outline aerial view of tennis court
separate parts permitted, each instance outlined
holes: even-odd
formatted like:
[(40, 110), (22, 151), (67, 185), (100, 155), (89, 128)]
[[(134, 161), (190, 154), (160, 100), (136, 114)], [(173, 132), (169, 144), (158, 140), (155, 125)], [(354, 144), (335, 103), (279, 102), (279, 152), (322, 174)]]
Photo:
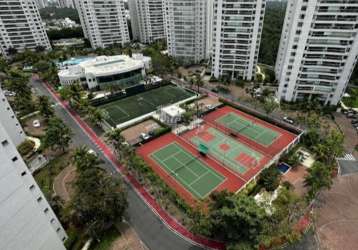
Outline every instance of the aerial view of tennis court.
[(282, 135), (275, 131), (256, 123), (248, 119), (233, 112), (230, 112), (217, 119), (216, 122), (217, 122), (230, 129), (234, 132), (239, 133), (263, 145), (268, 146), (272, 144), (275, 139)]
[(285, 151), (296, 139), (297, 135), (286, 130), (230, 107), (225, 106), (211, 112), (203, 117), (203, 123), (179, 134), (169, 133), (155, 139), (137, 148), (137, 152), (155, 172), (189, 204), (193, 204), (198, 200), (203, 200), (216, 190), (227, 190), (231, 192), (237, 192), (264, 169), (272, 164), (277, 155)]
[(245, 179), (239, 177), (227, 169), (211, 158), (201, 155), (195, 147), (172, 133), (169, 133), (154, 140), (144, 144), (137, 149), (137, 153), (141, 156), (158, 175), (185, 200), (190, 204), (194, 204), (198, 200), (202, 200), (209, 196), (214, 190), (226, 190), (235, 192), (241, 188), (245, 183)]
[(203, 125), (195, 131), (184, 134), (184, 137), (196, 146), (205, 145), (208, 149), (208, 153), (215, 157), (217, 160), (227, 166), (236, 173), (243, 175), (252, 168), (258, 167), (260, 163), (263, 158), (262, 154), (247, 146), (243, 144), (229, 136), (210, 126)]
[(296, 135), (286, 130), (248, 114), (229, 106), (225, 106), (210, 113), (204, 117), (204, 120), (213, 126), (228, 134), (230, 134), (237, 137), (237, 139), (252, 147), (273, 157), (276, 154), (280, 152), (296, 138)]
[(172, 143), (168, 145), (151, 154), (151, 157), (162, 167), (167, 171), (168, 175), (170, 175), (174, 178), (179, 182), (196, 197), (202, 199), (204, 198), (222, 182), (225, 178), (214, 170), (209, 167), (198, 158), (191, 154), (177, 143)]
[(176, 103), (178, 102), (195, 96), (195, 93), (189, 91), (179, 87), (175, 85), (166, 85), (161, 87), (153, 89), (131, 96), (114, 101), (97, 107), (105, 111), (106, 115), (106, 119), (109, 124), (114, 127), (117, 125), (135, 118), (152, 112), (158, 109), (158, 107)]

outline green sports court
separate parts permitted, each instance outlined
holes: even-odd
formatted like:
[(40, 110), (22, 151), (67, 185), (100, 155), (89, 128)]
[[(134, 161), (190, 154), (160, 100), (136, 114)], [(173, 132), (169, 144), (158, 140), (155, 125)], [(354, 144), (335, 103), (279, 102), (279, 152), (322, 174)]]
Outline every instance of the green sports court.
[(236, 140), (228, 136), (216, 129), (212, 127), (205, 126), (201, 129), (199, 129), (194, 133), (189, 133), (185, 135), (192, 143), (198, 147), (204, 144), (208, 150), (208, 154), (213, 156), (221, 163), (228, 167), (236, 173), (244, 174), (251, 168), (258, 167), (263, 156), (262, 154), (250, 148)]
[(269, 128), (263, 126), (260, 124), (254, 122), (256, 121), (245, 118), (245, 117), (233, 112), (229, 112), (214, 121), (220, 124), (236, 133), (238, 133), (262, 145), (267, 146), (271, 145), (280, 135), (280, 133), (273, 130)]
[(106, 115), (106, 120), (110, 125), (114, 127), (117, 125), (133, 119), (146, 114), (150, 113), (158, 109), (158, 107), (176, 103), (189, 98), (195, 96), (195, 93), (189, 91), (179, 87), (175, 85), (166, 85), (153, 89), (131, 96), (124, 98), (105, 104), (99, 106), (97, 107), (105, 111)]
[(172, 177), (196, 198), (203, 199), (219, 186), (226, 178), (221, 175), (207, 165), (197, 157), (192, 154), (177, 143), (175, 142), (167, 145), (150, 154), (150, 156), (168, 175)]

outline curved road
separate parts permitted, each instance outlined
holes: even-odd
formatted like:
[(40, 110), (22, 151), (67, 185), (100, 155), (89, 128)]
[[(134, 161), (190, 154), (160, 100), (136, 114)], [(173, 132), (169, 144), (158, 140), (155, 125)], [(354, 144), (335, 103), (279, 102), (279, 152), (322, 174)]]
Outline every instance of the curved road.
[[(156, 250), (201, 250), (202, 248), (194, 245), (180, 237), (165, 226), (162, 222), (143, 201), (133, 189), (130, 185), (127, 185), (129, 206), (127, 210), (126, 218), (129, 223), (135, 230), (143, 242), (149, 249)], [(107, 170), (114, 174), (118, 174), (116, 167), (105, 158), (103, 154), (92, 142), (89, 138), (78, 125), (60, 105), (56, 105), (55, 109), (56, 115), (62, 119), (72, 130), (74, 134), (73, 137), (73, 142), (74, 146), (86, 145), (96, 151), (100, 157), (104, 160), (105, 164), (104, 165)], [(46, 95), (51, 99), (53, 103), (57, 103), (56, 101), (42, 84), (40, 81), (31, 79), (31, 85), (39, 95)]]

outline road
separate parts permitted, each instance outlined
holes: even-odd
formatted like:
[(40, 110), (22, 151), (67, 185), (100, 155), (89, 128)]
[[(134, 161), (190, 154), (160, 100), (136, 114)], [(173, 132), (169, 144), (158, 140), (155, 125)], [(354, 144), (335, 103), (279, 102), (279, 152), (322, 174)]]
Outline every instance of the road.
[[(189, 242), (183, 239), (166, 227), (162, 222), (143, 201), (133, 189), (130, 185), (127, 185), (129, 206), (127, 210), (126, 220), (136, 231), (143, 242), (149, 249), (156, 250), (199, 250), (204, 248), (195, 246)], [(96, 147), (89, 138), (78, 125), (60, 105), (56, 105), (55, 108), (56, 115), (60, 118), (72, 129), (73, 134), (73, 142), (74, 146), (78, 146), (85, 145), (97, 152), (104, 162), (104, 166), (110, 173), (118, 174), (116, 167), (104, 157), (103, 153), (99, 150)], [(40, 81), (31, 80), (31, 84), (37, 95), (47, 95), (55, 104), (56, 101), (42, 84)]]

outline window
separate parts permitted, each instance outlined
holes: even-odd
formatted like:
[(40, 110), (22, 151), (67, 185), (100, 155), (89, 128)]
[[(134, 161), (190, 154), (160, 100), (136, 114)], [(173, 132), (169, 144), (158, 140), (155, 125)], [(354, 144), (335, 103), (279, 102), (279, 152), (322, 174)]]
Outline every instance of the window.
[(7, 146), (9, 144), (7, 140), (4, 140), (1, 142), (2, 146)]
[(42, 197), (38, 197), (37, 200), (37, 202), (41, 202), (42, 201)]
[(48, 213), (49, 209), (50, 208), (45, 208), (44, 211), (44, 213)]
[(12, 161), (15, 162), (18, 160), (18, 156), (17, 158), (16, 156), (12, 158)]
[(26, 175), (26, 171), (23, 171), (21, 174), (21, 176), (25, 176)]
[(29, 189), (31, 190), (31, 191), (35, 189), (35, 185), (33, 184), (32, 184)]

